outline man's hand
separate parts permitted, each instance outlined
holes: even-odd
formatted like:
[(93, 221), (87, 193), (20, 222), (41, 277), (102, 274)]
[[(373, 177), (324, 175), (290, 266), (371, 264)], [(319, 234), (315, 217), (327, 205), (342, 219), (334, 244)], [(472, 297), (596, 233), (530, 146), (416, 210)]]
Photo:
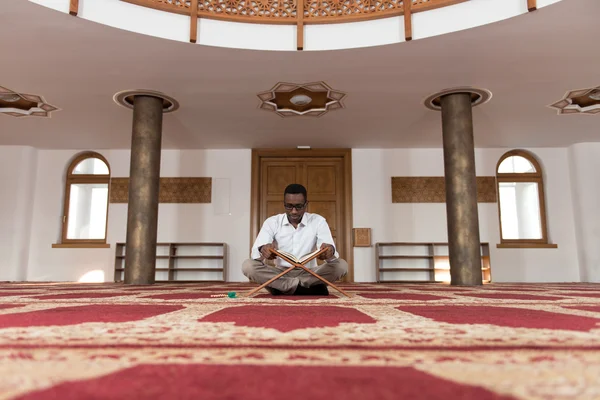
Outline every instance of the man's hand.
[(260, 251), (263, 258), (266, 259), (271, 260), (276, 258), (276, 255), (270, 250), (273, 249), (277, 249), (277, 242), (275, 241), (272, 243), (261, 246)]
[(322, 260), (325, 260), (333, 258), (335, 254), (335, 250), (333, 245), (324, 243), (321, 245), (321, 249), (326, 248), (327, 248), (327, 251), (326, 251), (321, 254), (320, 254), (318, 258)]

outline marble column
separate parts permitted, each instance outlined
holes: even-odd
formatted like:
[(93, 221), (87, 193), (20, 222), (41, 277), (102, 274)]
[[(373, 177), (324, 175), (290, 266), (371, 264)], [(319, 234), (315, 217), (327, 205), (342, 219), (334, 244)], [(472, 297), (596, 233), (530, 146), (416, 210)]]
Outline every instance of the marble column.
[(163, 109), (163, 98), (146, 95), (134, 95), (133, 100), (133, 122), (130, 166), (128, 211), (125, 262), (125, 284), (146, 285), (155, 283), (156, 253), (160, 170)]
[(465, 286), (482, 285), (482, 278), (477, 196), (472, 113), (472, 98), (470, 93), (462, 93), (458, 92), (441, 96), (442, 126), (445, 175), (447, 221), (451, 284)]

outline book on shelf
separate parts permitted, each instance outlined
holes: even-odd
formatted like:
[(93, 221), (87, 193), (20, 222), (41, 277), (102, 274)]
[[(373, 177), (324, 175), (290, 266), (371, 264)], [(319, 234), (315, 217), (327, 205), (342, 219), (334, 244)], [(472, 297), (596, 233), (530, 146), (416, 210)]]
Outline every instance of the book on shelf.
[(310, 253), (304, 255), (300, 257), (297, 257), (291, 253), (276, 249), (271, 249), (272, 252), (284, 260), (292, 264), (301, 264), (303, 265), (311, 261), (318, 256), (326, 251), (327, 251), (327, 247), (320, 249), (318, 249)]

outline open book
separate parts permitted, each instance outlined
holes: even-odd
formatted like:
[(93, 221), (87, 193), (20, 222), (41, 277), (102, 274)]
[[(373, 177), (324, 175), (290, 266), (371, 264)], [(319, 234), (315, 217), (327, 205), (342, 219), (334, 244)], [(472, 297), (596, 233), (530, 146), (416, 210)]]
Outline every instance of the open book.
[(284, 260), (292, 264), (301, 264), (303, 265), (311, 261), (318, 256), (326, 251), (327, 251), (327, 247), (322, 249), (318, 249), (311, 253), (298, 257), (290, 253), (281, 250), (271, 249), (272, 252)]

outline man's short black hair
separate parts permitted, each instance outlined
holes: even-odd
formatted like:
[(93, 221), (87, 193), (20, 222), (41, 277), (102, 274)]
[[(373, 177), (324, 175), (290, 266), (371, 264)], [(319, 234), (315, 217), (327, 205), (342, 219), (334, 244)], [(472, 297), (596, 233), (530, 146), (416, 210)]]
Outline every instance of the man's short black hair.
[(307, 199), (307, 191), (305, 187), (303, 185), (299, 184), (289, 184), (285, 189), (284, 194), (284, 198), (286, 194), (301, 194), (304, 196), (305, 202)]

